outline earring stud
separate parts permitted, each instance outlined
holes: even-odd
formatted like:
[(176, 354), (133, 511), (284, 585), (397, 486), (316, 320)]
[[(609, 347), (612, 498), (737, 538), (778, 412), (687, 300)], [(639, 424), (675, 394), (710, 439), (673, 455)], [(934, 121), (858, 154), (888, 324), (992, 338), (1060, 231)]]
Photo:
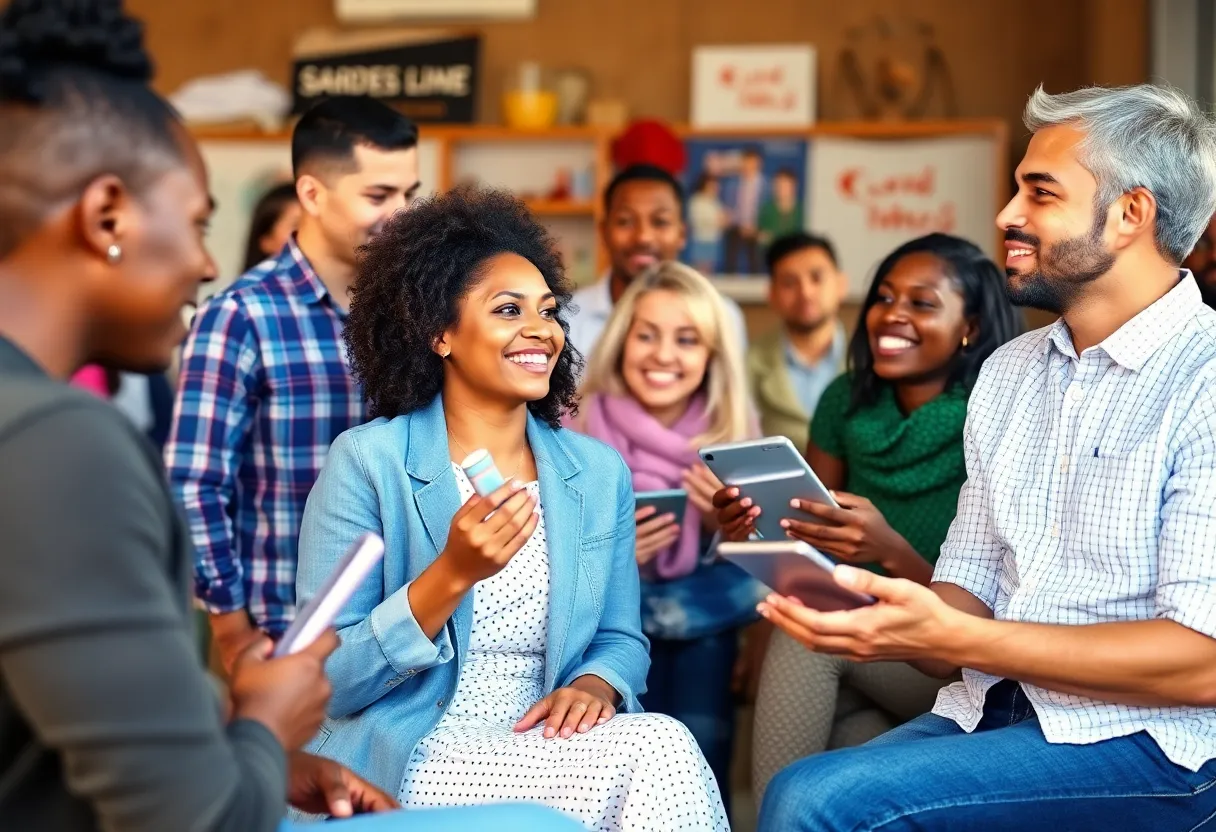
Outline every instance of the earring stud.
[(117, 265), (122, 259), (123, 253), (121, 247), (116, 244), (111, 244), (107, 249), (106, 254), (108, 263), (111, 265)]
[(969, 344), (969, 340), (967, 336), (964, 335), (962, 339), (962, 348), (967, 348)]

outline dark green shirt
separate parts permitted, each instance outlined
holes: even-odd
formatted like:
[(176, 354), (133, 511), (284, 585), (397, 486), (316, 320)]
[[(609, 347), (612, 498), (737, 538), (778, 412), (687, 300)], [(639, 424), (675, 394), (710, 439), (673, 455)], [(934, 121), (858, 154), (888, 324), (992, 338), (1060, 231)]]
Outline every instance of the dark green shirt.
[(850, 414), (851, 378), (845, 373), (830, 384), (821, 397), (812, 421), (811, 441), (824, 452), (843, 461), (847, 470), (844, 490), (871, 500), (887, 521), (930, 564), (935, 563), (957, 509), (958, 496), (966, 477), (963, 442), (967, 397), (961, 387), (954, 387), (905, 417), (900, 409), (891, 388), (884, 386), (874, 404)]
[(0, 653), (0, 828), (18, 830), (161, 832), (202, 829), (265, 832), (276, 829), (285, 815), (286, 757), (274, 736), (258, 722), (239, 721), (223, 725), (214, 688), (202, 668), (192, 630), (189, 595), (190, 549), (154, 450), (120, 411), (88, 394), (53, 381), (10, 343), (0, 338)]

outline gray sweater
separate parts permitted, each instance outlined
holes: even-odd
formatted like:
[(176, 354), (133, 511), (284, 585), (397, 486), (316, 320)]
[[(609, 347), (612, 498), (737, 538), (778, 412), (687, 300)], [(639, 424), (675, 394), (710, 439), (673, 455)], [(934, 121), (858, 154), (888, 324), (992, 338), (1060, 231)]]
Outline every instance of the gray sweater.
[(24, 353), (0, 338), (0, 828), (18, 830), (161, 832), (193, 830), (274, 831), (285, 815), (286, 757), (272, 734), (258, 722), (223, 723), (214, 690), (197, 656), (189, 598), (191, 547), (164, 481), (159, 456), (126, 418), (109, 404), (50, 379)]

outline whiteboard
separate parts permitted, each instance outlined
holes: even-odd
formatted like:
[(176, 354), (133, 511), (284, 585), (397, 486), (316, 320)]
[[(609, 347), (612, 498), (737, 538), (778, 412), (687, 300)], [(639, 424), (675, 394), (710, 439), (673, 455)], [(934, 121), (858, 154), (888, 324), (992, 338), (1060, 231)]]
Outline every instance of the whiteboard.
[(821, 136), (813, 139), (808, 156), (808, 173), (805, 205), (809, 228), (832, 239), (842, 268), (848, 274), (851, 299), (862, 299), (881, 260), (901, 243), (934, 231), (950, 233), (972, 241), (991, 256), (996, 256), (997, 171), (999, 144), (994, 137), (977, 135), (916, 139), (883, 140)]

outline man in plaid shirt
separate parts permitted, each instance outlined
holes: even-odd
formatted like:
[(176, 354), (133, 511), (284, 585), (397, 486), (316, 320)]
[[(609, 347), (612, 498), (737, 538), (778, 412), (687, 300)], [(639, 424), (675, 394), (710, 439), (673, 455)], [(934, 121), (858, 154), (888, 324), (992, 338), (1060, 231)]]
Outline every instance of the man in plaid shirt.
[(183, 353), (180, 387), (165, 455), (170, 483), (187, 516), (195, 548), (195, 591), (209, 612), (215, 643), (226, 670), (261, 631), (278, 638), (294, 616), (297, 539), (304, 506), (330, 445), (341, 432), (366, 420), (361, 390), (351, 377), (342, 339), (357, 248), (377, 232), (394, 212), (407, 206), (419, 188), (415, 125), (374, 99), (338, 97), (317, 104), (300, 119), (292, 136), (292, 164), (303, 212), (298, 232), (275, 258), (258, 265), (202, 306)]

